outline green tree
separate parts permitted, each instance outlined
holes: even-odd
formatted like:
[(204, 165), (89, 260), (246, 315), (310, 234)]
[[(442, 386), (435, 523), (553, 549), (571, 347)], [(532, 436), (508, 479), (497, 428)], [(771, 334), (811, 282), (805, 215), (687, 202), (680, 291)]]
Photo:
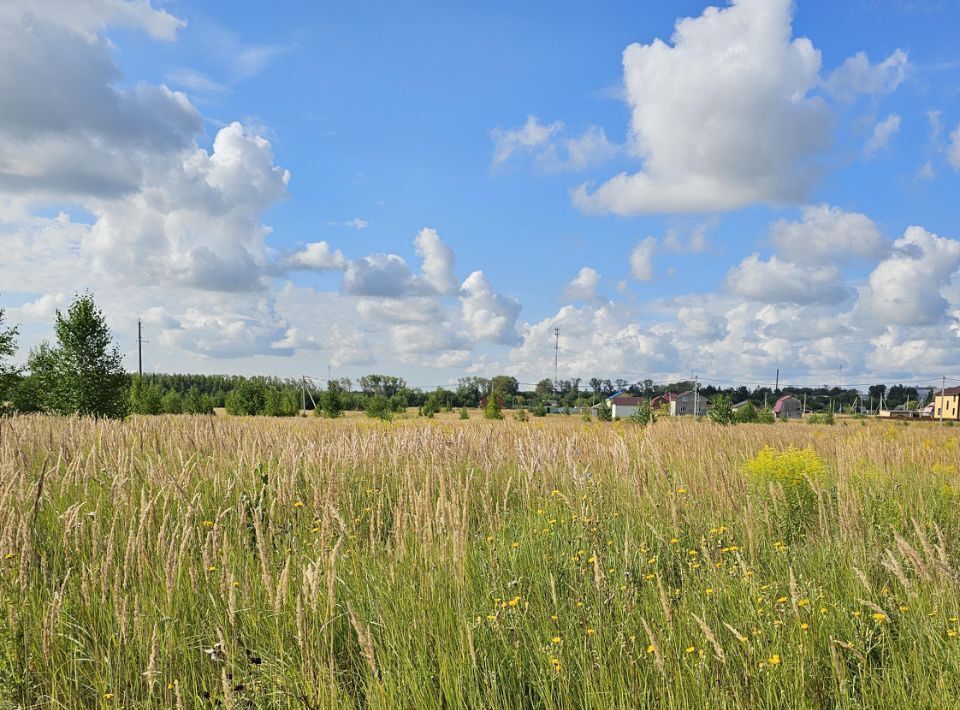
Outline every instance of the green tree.
[(34, 375), (27, 375), (19, 378), (12, 387), (9, 393), (9, 398), (14, 412), (24, 413), (41, 412), (43, 408), (42, 390), (39, 379)]
[(509, 376), (499, 375), (492, 378), (490, 388), (490, 394), (498, 394), (506, 402), (508, 402), (519, 393), (519, 384), (516, 378)]
[(776, 422), (775, 416), (771, 408), (768, 406), (763, 408), (758, 412), (756, 421), (759, 423), (768, 424), (772, 424)]
[(299, 410), (299, 405), (295, 391), (274, 387), (265, 388), (264, 403), (261, 413), (267, 416), (284, 417), (295, 416)]
[(432, 417), (442, 409), (436, 392), (434, 392), (429, 394), (420, 408), (420, 415), (430, 418), (434, 418)]
[(758, 421), (759, 415), (752, 402), (748, 401), (738, 409), (735, 414), (736, 421), (740, 423), (754, 423)]
[(45, 343), (32, 352), (28, 360), (28, 368), (38, 379), (42, 394), (43, 409), (53, 413), (112, 418), (122, 418), (128, 411), (127, 388), (127, 376), (122, 365), (122, 356), (112, 341), (112, 336), (101, 311), (96, 307), (92, 295), (88, 293), (77, 297), (65, 315), (60, 311), (56, 311), (55, 332), (57, 343), (55, 347)]
[(320, 398), (319, 406), (314, 412), (328, 418), (337, 418), (341, 416), (344, 408), (340, 384), (334, 380), (330, 380), (325, 391), (321, 393)]
[(503, 419), (502, 408), (500, 402), (500, 398), (494, 394), (490, 394), (487, 398), (486, 404), (484, 408), (484, 418), (492, 420), (499, 420)]
[(610, 406), (604, 401), (597, 407), (597, 418), (599, 421), (606, 422), (612, 421), (612, 411)]
[(185, 394), (183, 400), (183, 409), (184, 413), (193, 414), (202, 414), (209, 415), (214, 413), (214, 408), (212, 399), (209, 395), (202, 393), (198, 387), (192, 386)]
[(264, 411), (266, 400), (266, 387), (260, 379), (248, 379), (241, 382), (230, 393), (226, 399), (226, 411), (232, 415), (258, 415)]
[(387, 421), (391, 421), (393, 412), (390, 399), (383, 395), (375, 395), (368, 398), (365, 410), (366, 416)]
[(533, 409), (533, 415), (537, 417), (545, 417), (548, 413), (546, 408), (542, 402), (538, 402)]
[(166, 414), (181, 414), (183, 411), (183, 403), (179, 393), (174, 390), (169, 390), (162, 398), (162, 411)]
[(726, 425), (732, 424), (736, 421), (730, 398), (727, 395), (719, 394), (714, 397), (709, 414), (710, 419), (717, 424)]
[(630, 417), (630, 422), (642, 425), (653, 424), (656, 420), (656, 415), (649, 405), (649, 401), (644, 400), (635, 410)]
[(12, 398), (13, 391), (20, 378), (20, 369), (6, 362), (6, 359), (15, 355), (17, 348), (16, 336), (19, 330), (15, 327), (3, 328), (5, 311), (0, 307), (0, 412), (3, 412), (6, 402)]
[(135, 375), (132, 380), (129, 393), (129, 403), (130, 411), (137, 414), (152, 415), (158, 415), (164, 411), (164, 396), (158, 384), (144, 382), (140, 375)]

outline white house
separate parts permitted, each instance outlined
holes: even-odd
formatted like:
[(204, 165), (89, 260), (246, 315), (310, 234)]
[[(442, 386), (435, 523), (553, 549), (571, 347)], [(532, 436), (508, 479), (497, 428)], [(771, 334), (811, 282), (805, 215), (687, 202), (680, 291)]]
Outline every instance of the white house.
[(625, 395), (618, 395), (608, 399), (607, 403), (611, 408), (611, 414), (613, 419), (627, 418), (635, 413), (643, 402), (645, 398)]
[[(692, 391), (687, 391), (676, 396), (670, 403), (670, 416), (681, 416), (688, 415), (705, 416), (707, 413), (708, 401), (703, 395), (699, 395)], [(696, 413), (694, 410), (696, 405)]]

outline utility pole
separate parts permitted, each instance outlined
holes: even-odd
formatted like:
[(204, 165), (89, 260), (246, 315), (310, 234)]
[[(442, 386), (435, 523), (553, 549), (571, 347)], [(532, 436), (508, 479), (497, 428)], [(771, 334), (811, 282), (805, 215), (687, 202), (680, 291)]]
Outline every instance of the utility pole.
[(778, 393), (779, 389), (779, 368), (777, 368), (776, 373), (776, 381), (774, 393), (775, 395)]
[(555, 328), (555, 369), (554, 386), (555, 392), (559, 392), (558, 377), (558, 364), (559, 342), (559, 328)]
[(698, 391), (699, 387), (698, 382), (698, 378), (696, 375), (694, 378), (694, 411), (693, 413), (695, 418), (699, 416), (699, 402)]
[(142, 346), (144, 342), (149, 342), (143, 340), (142, 335), (142, 326), (141, 319), (138, 318), (138, 335), (137, 339), (138, 347), (138, 370), (139, 376), (142, 380), (143, 373), (142, 360)]
[(945, 407), (946, 400), (945, 399), (945, 376), (946, 375), (942, 376), (941, 397), (939, 417), (939, 425), (942, 426), (943, 424), (943, 411)]
[(805, 391), (803, 395), (802, 416), (805, 416), (807, 410), (806, 409), (806, 397), (807, 395)]

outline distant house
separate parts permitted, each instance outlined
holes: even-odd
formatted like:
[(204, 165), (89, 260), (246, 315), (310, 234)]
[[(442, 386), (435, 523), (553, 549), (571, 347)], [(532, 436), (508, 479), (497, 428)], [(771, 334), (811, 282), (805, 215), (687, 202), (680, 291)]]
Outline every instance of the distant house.
[[(489, 395), (484, 395), (479, 401), (479, 409), (485, 409), (489, 400)], [(505, 403), (504, 399), (500, 394), (495, 395), (497, 405), (502, 409)]]
[(777, 400), (772, 410), (774, 415), (777, 419), (797, 419), (802, 417), (803, 411), (802, 403), (797, 398), (790, 395), (784, 395)]
[(611, 414), (613, 419), (627, 418), (634, 414), (644, 402), (644, 398), (626, 395), (617, 395), (606, 400), (611, 409)]
[(650, 408), (656, 410), (665, 405), (667, 405), (675, 399), (678, 395), (672, 392), (668, 392), (655, 397), (650, 401)]
[(752, 403), (750, 400), (743, 400), (743, 401), (735, 403), (731, 407), (734, 412), (738, 411), (747, 405)]
[(960, 387), (947, 388), (941, 393), (937, 393), (934, 400), (934, 417), (952, 420), (960, 420)]
[(689, 415), (704, 416), (707, 414), (708, 402), (707, 398), (692, 391), (688, 391), (677, 395), (670, 401), (670, 416), (682, 416)]

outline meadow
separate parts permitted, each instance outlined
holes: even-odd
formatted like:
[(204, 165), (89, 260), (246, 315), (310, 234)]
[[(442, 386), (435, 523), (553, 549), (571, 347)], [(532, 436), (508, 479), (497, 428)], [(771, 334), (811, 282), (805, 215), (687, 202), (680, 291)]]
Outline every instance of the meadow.
[(393, 421), (163, 416), (111, 421), (33, 416), (0, 419), (0, 707), (594, 708), (645, 707), (960, 707), (960, 486), (957, 428), (841, 419), (835, 427), (798, 424), (720, 426), (709, 422), (662, 420), (650, 426), (582, 422), (576, 416), (486, 422), (475, 411), (467, 422), (448, 416)]

